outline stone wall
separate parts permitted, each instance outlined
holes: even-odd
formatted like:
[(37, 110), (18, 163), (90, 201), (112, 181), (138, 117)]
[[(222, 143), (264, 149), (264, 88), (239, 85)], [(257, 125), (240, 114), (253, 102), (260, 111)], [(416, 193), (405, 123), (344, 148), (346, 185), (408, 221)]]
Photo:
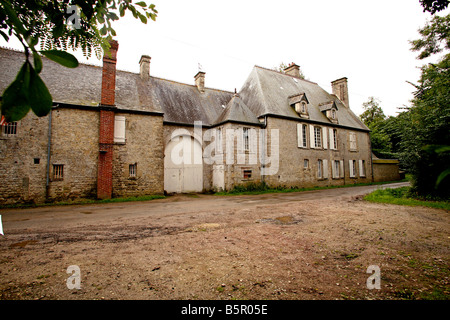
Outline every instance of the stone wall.
[[(327, 138), (327, 149), (322, 148), (318, 149), (311, 148), (311, 143), (309, 126), (314, 125), (324, 127), (322, 124), (315, 124), (303, 122), (308, 125), (307, 134), (307, 148), (302, 148), (298, 147), (297, 134), (297, 124), (301, 122), (284, 119), (269, 117), (267, 120), (268, 140), (267, 145), (270, 151), (271, 130), (275, 129), (279, 130), (279, 167), (278, 171), (264, 177), (264, 181), (270, 185), (275, 186), (298, 187), (306, 187), (336, 185), (340, 185), (372, 181), (371, 154), (369, 136), (367, 132), (365, 132), (336, 127), (327, 126), (327, 134), (330, 127), (331, 128), (337, 129), (337, 150), (331, 150), (329, 135)], [(318, 159), (325, 161), (321, 163), (326, 166), (328, 174), (327, 177), (318, 178)], [(354, 152), (349, 150), (349, 132), (355, 132), (357, 143), (357, 148)], [(338, 178), (333, 178), (332, 166), (334, 161), (343, 161), (340, 165)], [(349, 160), (356, 160), (356, 172), (355, 177), (350, 177), (349, 170)], [(360, 160), (364, 160), (365, 176), (360, 176), (359, 168)], [(305, 166), (304, 160), (308, 160), (307, 166)]]
[[(126, 143), (114, 143), (114, 149), (113, 172), (113, 197), (135, 196), (153, 194), (163, 194), (164, 188), (164, 156), (163, 133), (163, 116), (157, 116), (120, 113), (116, 113), (116, 115), (125, 117), (126, 139)], [(135, 165), (135, 176), (130, 176), (130, 165)]]
[(374, 182), (391, 181), (401, 180), (399, 169), (399, 161), (394, 159), (373, 159), (373, 164)]
[(22, 202), (41, 202), (45, 201), (46, 187), (47, 140), (48, 130), (48, 117), (37, 118), (31, 111), (25, 118), (18, 122), (17, 129), (17, 134), (8, 136), (3, 133), (3, 127), (1, 127), (0, 140), (0, 204), (8, 204)]
[[(99, 112), (95, 110), (82, 110), (70, 108), (57, 108), (52, 111), (52, 132), (51, 147), (49, 200), (57, 200), (83, 198), (95, 198), (97, 190), (97, 173), (99, 150)], [(55, 178), (54, 165), (63, 165), (64, 175), (63, 179)]]

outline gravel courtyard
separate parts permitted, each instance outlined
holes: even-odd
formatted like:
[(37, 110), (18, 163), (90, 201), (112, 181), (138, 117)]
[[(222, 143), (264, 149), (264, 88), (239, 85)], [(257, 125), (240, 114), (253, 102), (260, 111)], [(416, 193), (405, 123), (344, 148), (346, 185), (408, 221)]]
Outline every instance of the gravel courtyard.
[[(363, 195), (378, 187), (368, 186), (295, 193), (244, 196), (178, 195), (164, 199), (142, 202), (0, 210), (5, 235), (0, 237), (0, 299), (259, 299), (449, 299), (450, 217), (448, 211), (421, 207), (408, 207), (370, 203), (362, 200)], [(69, 289), (67, 267), (79, 266), (81, 289)], [(378, 266), (380, 271), (380, 289), (368, 289), (367, 280), (372, 273), (367, 273), (368, 266)]]

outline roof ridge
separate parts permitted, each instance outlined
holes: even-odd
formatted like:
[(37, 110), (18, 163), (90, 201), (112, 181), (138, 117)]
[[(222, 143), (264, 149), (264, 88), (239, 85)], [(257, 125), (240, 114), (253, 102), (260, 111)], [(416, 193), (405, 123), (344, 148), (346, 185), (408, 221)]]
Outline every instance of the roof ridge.
[(313, 81), (298, 77), (293, 76), (273, 69), (271, 69), (257, 65), (255, 65), (255, 67), (269, 71), (270, 71), (293, 78), (303, 81), (305, 81), (314, 84), (318, 85), (318, 83), (314, 82)]

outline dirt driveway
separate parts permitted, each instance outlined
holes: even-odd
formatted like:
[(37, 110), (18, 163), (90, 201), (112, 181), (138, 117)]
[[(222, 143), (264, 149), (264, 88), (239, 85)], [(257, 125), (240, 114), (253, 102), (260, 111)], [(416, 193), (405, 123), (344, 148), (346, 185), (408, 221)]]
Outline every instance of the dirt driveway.
[[(449, 298), (449, 269), (450, 217), (447, 211), (429, 208), (374, 204), (363, 201), (361, 196), (380, 186), (369, 186), (296, 193), (242, 196), (179, 195), (165, 199), (143, 202), (5, 210), (0, 210), (5, 236), (0, 236), (0, 299), (400, 299)], [(69, 289), (67, 283), (69, 266), (77, 266), (80, 271), (80, 289)], [(369, 266), (378, 266), (381, 279), (370, 281), (371, 286), (380, 283), (380, 288), (368, 289), (367, 280), (372, 274), (366, 272)], [(74, 273), (68, 285), (77, 286)]]

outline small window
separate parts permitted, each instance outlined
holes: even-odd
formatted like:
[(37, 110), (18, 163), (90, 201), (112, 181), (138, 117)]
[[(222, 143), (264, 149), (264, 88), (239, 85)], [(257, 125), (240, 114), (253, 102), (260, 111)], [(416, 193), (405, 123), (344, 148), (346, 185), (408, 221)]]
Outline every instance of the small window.
[(5, 123), (2, 127), (2, 131), (3, 135), (8, 136), (12, 136), (17, 135), (17, 131), (18, 123), (16, 122), (11, 122), (9, 123)]
[(244, 127), (243, 130), (243, 136), (244, 150), (247, 151), (249, 150), (249, 128)]
[(333, 129), (332, 133), (333, 139), (333, 149), (336, 150), (337, 150), (337, 129)]
[(306, 109), (306, 102), (302, 101), (304, 102), (301, 102), (301, 111), (302, 113), (306, 113), (307, 112)]
[(336, 119), (336, 111), (337, 110), (333, 109), (331, 111), (331, 117), (332, 119)]
[(129, 177), (136, 177), (137, 165), (138, 164), (130, 164), (129, 167)]
[(34, 164), (39, 164), (40, 162), (40, 158), (34, 158)]
[(309, 159), (304, 159), (304, 169), (310, 168), (309, 167)]
[(252, 170), (251, 170), (245, 169), (247, 170), (243, 170), (243, 178), (246, 179), (251, 179), (252, 175)]
[(53, 167), (53, 180), (63, 180), (64, 176), (64, 165), (60, 164), (54, 164)]

